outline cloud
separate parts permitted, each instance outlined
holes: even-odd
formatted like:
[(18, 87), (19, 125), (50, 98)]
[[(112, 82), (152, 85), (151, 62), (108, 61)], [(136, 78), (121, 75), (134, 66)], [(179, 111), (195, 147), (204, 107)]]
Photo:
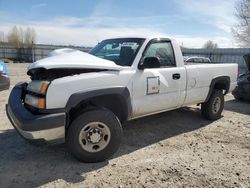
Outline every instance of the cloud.
[(98, 16), (92, 16), (81, 18), (82, 17), (66, 16), (62, 16), (58, 17), (55, 17), (52, 19), (40, 21), (29, 21), (28, 24), (36, 25), (40, 24), (45, 25), (54, 25), (58, 26), (77, 27), (83, 27), (104, 28), (108, 28), (128, 27), (132, 28), (136, 27), (153, 28), (160, 30), (165, 20), (169, 20), (168, 23), (172, 22), (176, 19), (179, 19), (175, 17), (177, 16), (158, 16), (136, 17), (120, 17)]
[[(14, 25), (25, 27), (29, 26), (35, 28), (37, 35), (37, 40), (39, 43), (62, 44), (67, 44), (93, 46), (99, 41), (105, 38), (115, 37), (117, 36), (149, 34), (169, 35), (177, 39), (177, 41), (187, 47), (201, 47), (208, 39), (218, 43), (219, 47), (234, 47), (231, 35), (231, 27), (235, 24), (234, 10), (235, 0), (203, 0), (205, 1), (190, 0), (174, 1), (175, 5), (176, 13), (171, 15), (149, 16), (140, 16), (140, 15), (128, 17), (122, 17), (122, 14), (113, 18), (110, 13), (117, 8), (114, 0), (108, 0), (106, 1), (98, 1), (89, 16), (84, 17), (66, 16), (50, 17), (44, 20), (41, 17), (39, 12), (44, 7), (49, 6), (45, 3), (42, 3), (33, 5), (31, 13), (34, 19), (26, 18), (17, 17), (7, 12), (0, 11), (0, 31), (8, 32), (10, 28)], [(188, 30), (185, 32), (185, 27)], [(184, 33), (190, 33), (187, 35)]]
[[(140, 36), (141, 34), (148, 35), (162, 35), (162, 33), (156, 29), (154, 29), (147, 27), (127, 27), (123, 26), (107, 27), (98, 27), (93, 23), (89, 25), (85, 23), (84, 25), (75, 27), (74, 24), (78, 25), (78, 22), (82, 20), (80, 18), (66, 17), (61, 18), (57, 18), (53, 20), (38, 22), (31, 22), (23, 24), (5, 23), (0, 26), (0, 31), (4, 31), (6, 34), (12, 26), (16, 25), (23, 28), (27, 27), (31, 27), (35, 29), (37, 34), (37, 43), (54, 44), (69, 44), (85, 46), (93, 46), (102, 40), (108, 38), (123, 36)], [(100, 22), (95, 18), (98, 23)]]
[(104, 1), (98, 1), (98, 2), (94, 8), (94, 9), (91, 14), (90, 17), (99, 17), (108, 15), (111, 11), (112, 12), (113, 9), (117, 7), (114, 6), (116, 2), (113, 0), (106, 0)]
[(45, 3), (40, 3), (38, 4), (32, 5), (31, 9), (32, 7), (32, 11), (33, 10), (45, 7), (48, 5)]
[[(56, 18), (52, 20), (40, 22), (30, 22), (26, 24), (17, 25), (25, 28), (26, 26), (33, 27), (36, 31), (37, 35), (38, 43), (53, 44), (62, 44), (66, 45), (70, 44), (84, 46), (93, 46), (102, 40), (108, 38), (123, 36), (160, 35), (167, 35), (171, 37), (176, 39), (180, 45), (184, 45), (186, 47), (201, 47), (206, 41), (211, 40), (218, 43), (220, 47), (232, 47), (232, 43), (230, 38), (219, 36), (209, 36), (199, 37), (184, 35), (171, 35), (164, 33), (158, 29), (153, 27), (147, 26), (126, 26), (100, 27), (90, 22), (95, 22), (99, 24), (100, 20), (97, 18), (87, 18), (90, 20), (88, 22), (80, 26), (75, 27), (78, 23), (84, 21), (80, 18), (68, 17), (63, 17), (61, 18)], [(0, 26), (0, 30), (6, 32), (15, 24), (6, 23)], [(107, 19), (113, 19), (112, 17)]]
[(184, 47), (193, 48), (201, 48), (208, 40), (212, 40), (212, 41), (217, 43), (220, 48), (231, 48), (235, 47), (234, 43), (231, 41), (234, 41), (230, 38), (225, 37), (221, 36), (207, 37), (196, 37), (184, 35), (172, 35), (171, 37), (175, 38), (179, 44), (179, 45), (183, 45)]
[(132, 28), (134, 29), (128, 28), (88, 28), (80, 27), (74, 28), (70, 27), (66, 27), (40, 26), (37, 25), (33, 27), (36, 29), (36, 30), (38, 34), (38, 38), (40, 43), (48, 43), (48, 41), (52, 44), (72, 44), (86, 46), (93, 46), (102, 40), (108, 38), (130, 35), (139, 35), (142, 33), (146, 34), (150, 34), (154, 33), (155, 34), (160, 33), (156, 31), (143, 28)]
[[(182, 10), (180, 15), (175, 15), (138, 17), (115, 17), (105, 16), (112, 8), (113, 0), (110, 0), (106, 2), (97, 4), (90, 16), (86, 17), (63, 16), (51, 18), (46, 20), (27, 20), (20, 22), (16, 22), (8, 16), (6, 16), (4, 12), (0, 13), (0, 23), (1, 21), (0, 30), (6, 32), (14, 25), (25, 27), (32, 27), (36, 30), (38, 43), (61, 44), (69, 44), (87, 46), (92, 46), (102, 39), (120, 36), (133, 35), (137, 36), (142, 34), (147, 35), (168, 35), (177, 39), (177, 41), (187, 47), (201, 47), (208, 40), (212, 40), (217, 43), (221, 47), (234, 47), (231, 36), (229, 33), (231, 26), (235, 20), (232, 12), (234, 8), (234, 0), (223, 0), (219, 1), (213, 0), (207, 1), (185, 0), (176, 2)], [(193, 34), (188, 35), (182, 34), (186, 31), (179, 31), (176, 35), (173, 31), (178, 30), (178, 24), (175, 23), (179, 20), (185, 22), (186, 19), (195, 21), (193, 22), (199, 22), (211, 25), (222, 31), (217, 33), (215, 29), (205, 35), (201, 33), (198, 37)], [(33, 5), (33, 8), (39, 8), (47, 6), (47, 4), (41, 4)], [(6, 18), (10, 18), (10, 20), (6, 20)], [(174, 30), (171, 26), (176, 28)]]
[(182, 1), (178, 1), (178, 3), (182, 10), (184, 12), (192, 15), (192, 17), (197, 20), (196, 21), (211, 25), (225, 32), (230, 33), (231, 31), (231, 27), (235, 24), (236, 20), (234, 14), (236, 0), (208, 0), (204, 1), (190, 0), (184, 0)]

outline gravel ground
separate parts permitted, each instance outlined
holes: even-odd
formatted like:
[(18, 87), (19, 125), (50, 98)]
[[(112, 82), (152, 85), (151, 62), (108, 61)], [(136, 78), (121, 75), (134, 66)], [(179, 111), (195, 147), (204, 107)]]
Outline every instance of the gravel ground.
[[(124, 125), (124, 135), (122, 144), (119, 150), (112, 159), (105, 162), (93, 164), (80, 163), (73, 158), (68, 152), (64, 144), (56, 146), (35, 146), (28, 143), (19, 136), (13, 128), (7, 118), (5, 112), (5, 106), (10, 91), (2, 91), (0, 97), (0, 187), (92, 187), (250, 187), (250, 104), (233, 100), (232, 94), (226, 97), (225, 108), (223, 116), (220, 120), (213, 122), (202, 119), (198, 107), (192, 106), (132, 121)], [(26, 75), (27, 64), (7, 64), (11, 74), (11, 86), (21, 81), (30, 80)]]

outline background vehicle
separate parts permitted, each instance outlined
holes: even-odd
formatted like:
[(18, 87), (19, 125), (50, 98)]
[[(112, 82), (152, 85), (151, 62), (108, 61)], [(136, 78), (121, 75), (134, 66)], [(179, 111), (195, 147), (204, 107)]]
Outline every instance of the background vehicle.
[(233, 90), (236, 84), (238, 69), (238, 64), (202, 64), (184, 65), (181, 49), (175, 40), (158, 36), (156, 37), (141, 37), (119, 38), (104, 40), (91, 50), (90, 54), (78, 51), (74, 51), (49, 57), (31, 64), (27, 73), (31, 78), (32, 82), (18, 84), (13, 89), (10, 95), (7, 107), (7, 114), (13, 125), (20, 134), (27, 139), (35, 141), (43, 141), (51, 143), (56, 143), (66, 141), (68, 148), (77, 159), (86, 162), (95, 162), (107, 159), (118, 149), (122, 138), (122, 123), (129, 120), (182, 107), (193, 104), (201, 104), (201, 112), (204, 117), (210, 120), (220, 119), (224, 104), (224, 95)]
[(246, 55), (245, 54), (244, 58), (247, 65), (248, 71), (245, 73), (239, 76), (237, 87), (235, 89), (232, 93), (236, 99), (241, 100), (249, 101), (250, 103), (250, 54)]
[(209, 58), (205, 57), (191, 56), (184, 56), (184, 62), (189, 63), (187, 64), (194, 63), (211, 63), (211, 60)]
[(9, 89), (10, 83), (9, 74), (6, 66), (4, 62), (2, 61), (0, 61), (0, 91)]
[(184, 56), (183, 59), (184, 57), (184, 62), (189, 63), (211, 63), (211, 61), (208, 57), (204, 57), (192, 56)]

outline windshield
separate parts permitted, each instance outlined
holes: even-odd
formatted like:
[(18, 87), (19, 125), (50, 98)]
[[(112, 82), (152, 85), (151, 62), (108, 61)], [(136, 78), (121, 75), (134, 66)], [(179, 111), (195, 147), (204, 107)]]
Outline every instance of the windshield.
[(90, 55), (91, 54), (104, 59), (113, 61), (114, 62), (118, 65), (123, 66), (131, 66), (136, 55), (145, 39), (133, 38), (122, 38), (118, 39), (115, 39), (105, 40), (100, 43), (90, 51)]

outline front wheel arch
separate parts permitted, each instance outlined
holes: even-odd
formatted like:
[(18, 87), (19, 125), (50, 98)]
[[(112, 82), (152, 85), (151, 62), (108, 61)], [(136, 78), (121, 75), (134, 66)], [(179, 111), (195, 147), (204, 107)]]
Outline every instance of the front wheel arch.
[(129, 90), (125, 87), (117, 87), (115, 88), (110, 88), (85, 92), (80, 92), (72, 95), (69, 99), (66, 106), (67, 119), (66, 128), (68, 128), (73, 119), (80, 114), (84, 112), (98, 108), (101, 109), (107, 109), (109, 110), (117, 116), (120, 121), (120, 122), (124, 122), (128, 120), (131, 116), (132, 112), (132, 106), (131, 101), (130, 94)]

